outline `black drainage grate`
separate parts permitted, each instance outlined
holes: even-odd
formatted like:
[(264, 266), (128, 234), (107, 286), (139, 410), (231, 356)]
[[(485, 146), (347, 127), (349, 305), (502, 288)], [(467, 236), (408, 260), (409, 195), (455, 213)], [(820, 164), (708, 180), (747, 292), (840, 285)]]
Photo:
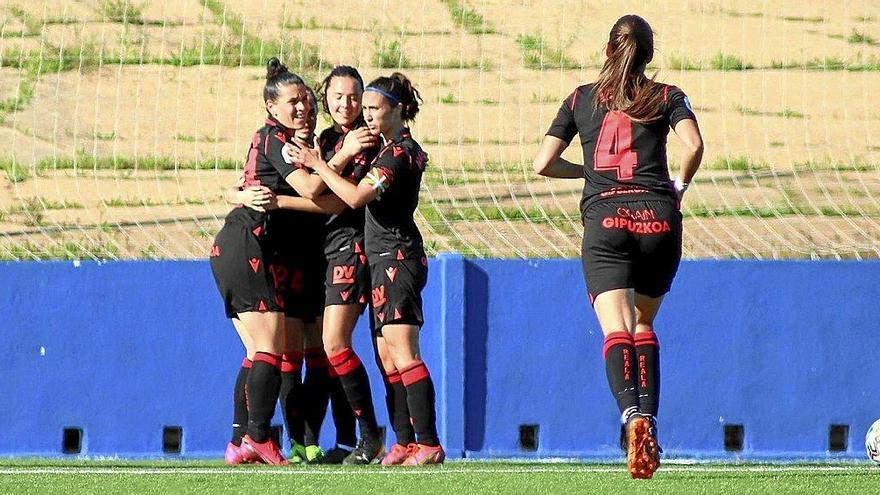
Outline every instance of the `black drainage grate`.
[(62, 441), (62, 452), (65, 454), (79, 454), (82, 450), (82, 444), (83, 430), (80, 428), (73, 427), (63, 428)]
[(165, 426), (163, 429), (162, 443), (163, 447), (163, 452), (167, 454), (180, 454), (181, 452), (183, 437), (183, 428), (180, 426)]
[(527, 452), (534, 452), (538, 450), (539, 442), (539, 425), (533, 424), (519, 425), (519, 442), (521, 450)]
[(739, 452), (743, 450), (744, 427), (740, 424), (729, 424), (724, 426), (724, 447), (725, 451), (734, 452)]

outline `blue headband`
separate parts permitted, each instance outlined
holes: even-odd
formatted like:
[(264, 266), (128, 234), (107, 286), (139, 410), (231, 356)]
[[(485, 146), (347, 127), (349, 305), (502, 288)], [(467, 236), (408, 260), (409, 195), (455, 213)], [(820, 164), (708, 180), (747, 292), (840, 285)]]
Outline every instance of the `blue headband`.
[(400, 100), (393, 95), (377, 87), (373, 86), (367, 86), (364, 91), (371, 91), (376, 92), (382, 95), (387, 99), (388, 99), (391, 104), (394, 105), (398, 104)]

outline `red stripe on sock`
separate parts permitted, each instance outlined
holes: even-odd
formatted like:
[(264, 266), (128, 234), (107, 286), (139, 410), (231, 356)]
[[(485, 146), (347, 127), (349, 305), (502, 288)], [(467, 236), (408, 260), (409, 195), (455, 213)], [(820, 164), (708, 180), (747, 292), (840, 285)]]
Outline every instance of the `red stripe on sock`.
[(603, 358), (607, 358), (608, 353), (615, 345), (634, 345), (634, 341), (632, 335), (627, 332), (614, 332), (606, 335), (603, 347)]
[(258, 362), (263, 362), (277, 368), (281, 368), (281, 356), (276, 354), (272, 354), (264, 352), (257, 352), (255, 355), (253, 361), (255, 365)]
[(282, 354), (281, 369), (281, 373), (293, 373), (301, 371), (303, 354), (298, 351)]
[(351, 348), (347, 348), (337, 354), (328, 358), (330, 364), (333, 368), (337, 376), (343, 376), (352, 372), (362, 365), (361, 361)]
[(642, 332), (636, 334), (634, 340), (634, 345), (638, 346), (645, 345), (651, 345), (659, 347), (659, 340), (654, 332)]
[(397, 370), (394, 370), (390, 372), (385, 371), (385, 378), (387, 383), (392, 384), (399, 383), (403, 380), (400, 374)]
[(430, 375), (428, 370), (423, 361), (418, 360), (403, 369), (399, 370), (403, 384), (407, 387), (418, 382), (428, 378)]
[(250, 369), (252, 366), (253, 362), (249, 359), (246, 357), (242, 360), (241, 367), (248, 369)]

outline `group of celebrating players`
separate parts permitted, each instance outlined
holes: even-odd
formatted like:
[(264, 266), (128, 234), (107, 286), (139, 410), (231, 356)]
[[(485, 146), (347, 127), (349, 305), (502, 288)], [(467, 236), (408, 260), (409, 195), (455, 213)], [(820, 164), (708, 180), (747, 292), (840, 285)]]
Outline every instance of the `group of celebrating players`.
[[(419, 465), (443, 463), (445, 454), (437, 436), (433, 381), (419, 353), (419, 332), (423, 322), (421, 293), (428, 276), (422, 238), (413, 218), (427, 157), (406, 127), (417, 115), (421, 98), (409, 80), (398, 72), (365, 85), (356, 69), (338, 65), (320, 84), (317, 95), (275, 58), (269, 62), (263, 98), (268, 115), (264, 126), (253, 136), (242, 180), (226, 197), (235, 205), (211, 250), (211, 265), (227, 311), (247, 351), (235, 385), (233, 434), (226, 453), (226, 463), (287, 463), (270, 434), (270, 420), (279, 399), (291, 441), (291, 460), (348, 464)], [(651, 478), (660, 464), (656, 419), (659, 403), (659, 341), (652, 325), (663, 298), (670, 289), (681, 258), (682, 230), (681, 199), (702, 160), (703, 142), (688, 96), (676, 87), (658, 83), (644, 73), (654, 54), (653, 30), (643, 18), (628, 14), (613, 24), (606, 47), (607, 59), (595, 83), (580, 86), (563, 102), (534, 159), (535, 172), (548, 177), (585, 179), (581, 208), (584, 233), (582, 260), (589, 297), (605, 337), (603, 353), (608, 381), (620, 409), (629, 471), (633, 478)], [(386, 385), (386, 405), (397, 440), (387, 452), (381, 443), (366, 370), (351, 346), (354, 323), (369, 304), (377, 360)], [(317, 445), (317, 436), (330, 400), (338, 437), (335, 448), (324, 454)], [(670, 181), (665, 146), (670, 128), (685, 145), (678, 178)], [(585, 163), (576, 165), (560, 157), (575, 135), (579, 135)], [(314, 138), (319, 101), (333, 124)], [(355, 441), (355, 420), (360, 428), (360, 441)]]
[[(267, 113), (265, 124), (253, 135), (241, 183), (227, 193), (227, 200), (235, 204), (211, 250), (211, 266), (228, 315), (247, 350), (235, 385), (233, 432), (226, 453), (226, 463), (288, 464), (270, 432), (270, 421), (279, 399), (291, 444), (291, 461), (320, 463), (418, 465), (443, 463), (445, 455), (436, 432), (434, 386), (425, 363), (420, 359), (418, 333), (423, 322), (421, 292), (427, 280), (427, 264), (422, 237), (413, 219), (427, 157), (406, 127), (418, 113), (421, 96), (406, 77), (398, 72), (365, 85), (356, 68), (338, 65), (323, 81), (316, 96), (303, 80), (274, 58), (269, 61), (263, 97)], [(387, 453), (381, 441), (366, 368), (352, 348), (352, 330), (369, 302), (377, 358), (386, 384), (386, 402), (397, 440)], [(331, 398), (337, 433), (336, 447), (324, 454), (318, 446), (318, 434)], [(319, 101), (333, 124), (315, 137)], [(360, 427), (360, 441), (356, 441), (354, 422)]]

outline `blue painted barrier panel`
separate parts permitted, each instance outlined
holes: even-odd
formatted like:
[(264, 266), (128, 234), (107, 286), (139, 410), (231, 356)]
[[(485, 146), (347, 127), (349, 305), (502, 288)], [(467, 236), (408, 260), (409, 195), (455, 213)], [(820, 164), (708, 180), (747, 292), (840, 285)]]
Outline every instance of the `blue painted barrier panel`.
[[(230, 430), (232, 385), (244, 351), (224, 313), (206, 261), (106, 262), (3, 263), (0, 267), (0, 310), (4, 313), (0, 344), (8, 352), (0, 367), (0, 416), (7, 433), (0, 455), (61, 455), (62, 428), (76, 427), (84, 429), (84, 455), (162, 456), (162, 426), (182, 426), (184, 433), (183, 456), (220, 456)], [(697, 457), (862, 457), (862, 435), (880, 414), (880, 383), (870, 377), (872, 356), (880, 341), (871, 316), (880, 297), (878, 262), (808, 262), (684, 261), (672, 292), (668, 295), (656, 323), (662, 350), (661, 440), (667, 455)], [(436, 385), (439, 432), (451, 457), (542, 456), (619, 457), (617, 409), (607, 388), (601, 352), (602, 336), (588, 303), (578, 260), (466, 260), (455, 254), (430, 260), (421, 348)], [(355, 333), (355, 348), (368, 368), (380, 424), (388, 424), (384, 406), (384, 386), (374, 361), (369, 329), (363, 317)], [(744, 451), (729, 453), (723, 449), (723, 425), (744, 425)], [(831, 424), (849, 425), (848, 449), (829, 455), (828, 432)], [(519, 435), (520, 425), (538, 425), (538, 451), (522, 452)], [(330, 448), (335, 434), (328, 418), (320, 442)]]

